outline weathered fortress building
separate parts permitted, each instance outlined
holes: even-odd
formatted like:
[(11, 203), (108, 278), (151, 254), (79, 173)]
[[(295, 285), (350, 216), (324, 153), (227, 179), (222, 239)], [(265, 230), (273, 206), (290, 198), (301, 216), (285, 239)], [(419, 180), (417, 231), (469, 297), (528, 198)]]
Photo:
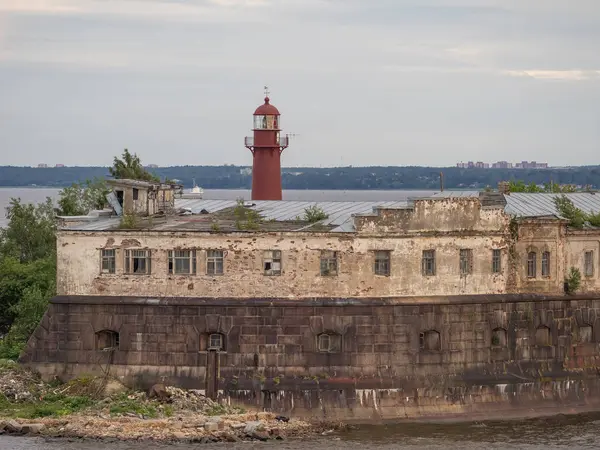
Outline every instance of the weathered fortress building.
[[(446, 192), (408, 202), (343, 202), (315, 203), (280, 201), (241, 202), (194, 199), (169, 194), (149, 195), (169, 187), (115, 179), (114, 190), (136, 190), (118, 200), (125, 216), (65, 219), (58, 236), (58, 292), (20, 359), (46, 376), (66, 377), (107, 371), (131, 384), (148, 385), (160, 381), (203, 390), (212, 397), (251, 404), (292, 415), (364, 421), (408, 418), (501, 416), (600, 408), (600, 228), (573, 229), (554, 207), (553, 194), (482, 193)], [(566, 194), (576, 206), (586, 211), (600, 211), (600, 196), (592, 193)], [(162, 213), (161, 199), (169, 199), (169, 213)]]

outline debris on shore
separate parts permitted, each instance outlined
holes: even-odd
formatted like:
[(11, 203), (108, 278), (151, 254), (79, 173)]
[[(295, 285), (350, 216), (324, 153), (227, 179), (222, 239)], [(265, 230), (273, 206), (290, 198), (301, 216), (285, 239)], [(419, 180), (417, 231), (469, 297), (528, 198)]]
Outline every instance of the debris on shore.
[(245, 440), (267, 441), (318, 434), (324, 430), (321, 426), (267, 412), (249, 412), (238, 406), (220, 404), (204, 396), (201, 391), (181, 389), (173, 386), (155, 385), (149, 392), (131, 391), (117, 381), (102, 377), (81, 377), (66, 383), (44, 383), (36, 374), (13, 363), (0, 361), (0, 434), (37, 434), (53, 437), (132, 440), (180, 441), (191, 442), (235, 442)]

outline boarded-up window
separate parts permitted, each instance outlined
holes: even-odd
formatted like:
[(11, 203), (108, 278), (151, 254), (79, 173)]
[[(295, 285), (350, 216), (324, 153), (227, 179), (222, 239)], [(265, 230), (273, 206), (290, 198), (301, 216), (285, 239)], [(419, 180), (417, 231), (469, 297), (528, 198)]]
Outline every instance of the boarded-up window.
[(282, 268), (281, 259), (281, 250), (270, 250), (264, 252), (263, 259), (263, 269), (265, 275), (281, 275)]
[(103, 330), (96, 333), (96, 350), (115, 350), (119, 348), (120, 342), (119, 337), (119, 333), (115, 331), (109, 330)]
[(579, 327), (579, 342), (582, 343), (589, 343), (594, 341), (593, 336), (593, 327), (588, 325), (584, 325), (584, 326)]
[(133, 188), (133, 191), (132, 196), (134, 201), (138, 200), (139, 198), (139, 192), (137, 188)]
[(501, 250), (499, 249), (493, 249), (492, 252), (492, 273), (501, 273), (502, 269), (501, 262)]
[(336, 353), (341, 351), (341, 335), (334, 333), (322, 333), (317, 336), (317, 348), (319, 352), (328, 353)]
[(544, 326), (539, 326), (536, 331), (535, 344), (538, 346), (548, 346), (552, 345), (551, 335), (550, 330), (548, 327)]
[(435, 255), (435, 250), (424, 250), (422, 256), (422, 271), (423, 275), (428, 276), (434, 276), (436, 272)]
[(584, 275), (587, 277), (592, 277), (594, 274), (594, 252), (592, 251), (586, 251), (584, 255)]
[(533, 252), (533, 251), (528, 253), (527, 264), (527, 277), (530, 278), (534, 278), (536, 277), (537, 269), (537, 256), (536, 252)]
[(550, 277), (550, 252), (545, 250), (542, 254), (542, 277)]
[(151, 255), (150, 250), (125, 250), (125, 274), (138, 274), (142, 275), (151, 273)]
[(322, 251), (320, 259), (320, 270), (321, 276), (334, 276), (338, 274), (338, 255), (336, 251)]
[(224, 252), (221, 250), (207, 250), (207, 262), (206, 271), (208, 275), (222, 275), (224, 272)]
[(375, 275), (390, 276), (390, 251), (376, 251), (375, 254), (374, 267), (374, 271)]
[(168, 253), (168, 274), (183, 274), (185, 275), (196, 274), (196, 250), (170, 250)]
[(420, 349), (424, 351), (437, 351), (441, 350), (441, 340), (440, 333), (435, 330), (428, 330), (420, 333), (419, 337), (419, 341)]
[(492, 347), (506, 347), (507, 345), (507, 333), (505, 329), (501, 328), (496, 328), (492, 330), (491, 343)]
[(101, 272), (104, 273), (115, 274), (115, 266), (116, 260), (115, 262), (116, 257), (114, 249), (101, 249)]
[(460, 275), (467, 275), (472, 273), (473, 259), (473, 253), (471, 249), (460, 249), (459, 254)]

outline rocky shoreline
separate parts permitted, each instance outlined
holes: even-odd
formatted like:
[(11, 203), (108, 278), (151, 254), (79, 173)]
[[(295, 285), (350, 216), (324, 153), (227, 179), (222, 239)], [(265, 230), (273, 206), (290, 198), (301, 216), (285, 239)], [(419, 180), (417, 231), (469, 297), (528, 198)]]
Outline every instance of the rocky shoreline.
[(162, 419), (141, 419), (137, 417), (123, 417), (113, 418), (85, 415), (76, 415), (59, 418), (43, 418), (35, 420), (11, 419), (0, 421), (0, 434), (27, 435), (38, 435), (55, 438), (77, 438), (99, 440), (183, 442), (207, 443), (222, 442), (261, 441), (280, 440), (333, 433), (333, 428), (292, 419), (286, 422), (271, 413), (250, 413), (246, 414), (207, 417), (202, 415), (192, 415)]
[(221, 404), (205, 397), (201, 391), (180, 389), (172, 386), (155, 385), (147, 392), (131, 390), (109, 377), (83, 377), (67, 382), (44, 383), (34, 372), (24, 369), (13, 362), (0, 361), (0, 434), (37, 435), (55, 438), (76, 438), (100, 440), (198, 442), (198, 443), (278, 440), (332, 433), (337, 427), (321, 423), (315, 423), (279, 416), (269, 412), (247, 411), (241, 406)]

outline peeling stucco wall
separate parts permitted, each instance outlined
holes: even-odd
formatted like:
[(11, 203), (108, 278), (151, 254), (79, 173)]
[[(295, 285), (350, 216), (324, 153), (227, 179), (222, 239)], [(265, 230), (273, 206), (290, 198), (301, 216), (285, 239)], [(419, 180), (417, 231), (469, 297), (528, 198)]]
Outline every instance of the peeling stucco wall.
[[(58, 293), (64, 295), (133, 295), (156, 296), (273, 297), (399, 296), (504, 293), (508, 256), (505, 240), (502, 236), (486, 236), (476, 235), (411, 237), (407, 236), (373, 237), (340, 234), (280, 233), (234, 233), (136, 232), (116, 231), (108, 233), (63, 231), (58, 234)], [(168, 275), (168, 249), (197, 249), (197, 275)], [(150, 249), (152, 253), (152, 273), (148, 275), (127, 275), (123, 274), (125, 249)], [(282, 274), (278, 276), (264, 276), (263, 255), (265, 250), (282, 250)], [(206, 252), (209, 248), (225, 251), (223, 276), (206, 275)], [(322, 250), (338, 251), (338, 276), (320, 276), (320, 258)], [(390, 250), (391, 276), (374, 276), (374, 254), (375, 250)], [(116, 249), (116, 274), (100, 274), (100, 251), (104, 248)], [(436, 250), (436, 276), (423, 276), (421, 269), (422, 251), (430, 249)], [(473, 274), (460, 276), (458, 255), (461, 248), (470, 248), (473, 252)], [(491, 248), (502, 248), (503, 273), (491, 274)]]

